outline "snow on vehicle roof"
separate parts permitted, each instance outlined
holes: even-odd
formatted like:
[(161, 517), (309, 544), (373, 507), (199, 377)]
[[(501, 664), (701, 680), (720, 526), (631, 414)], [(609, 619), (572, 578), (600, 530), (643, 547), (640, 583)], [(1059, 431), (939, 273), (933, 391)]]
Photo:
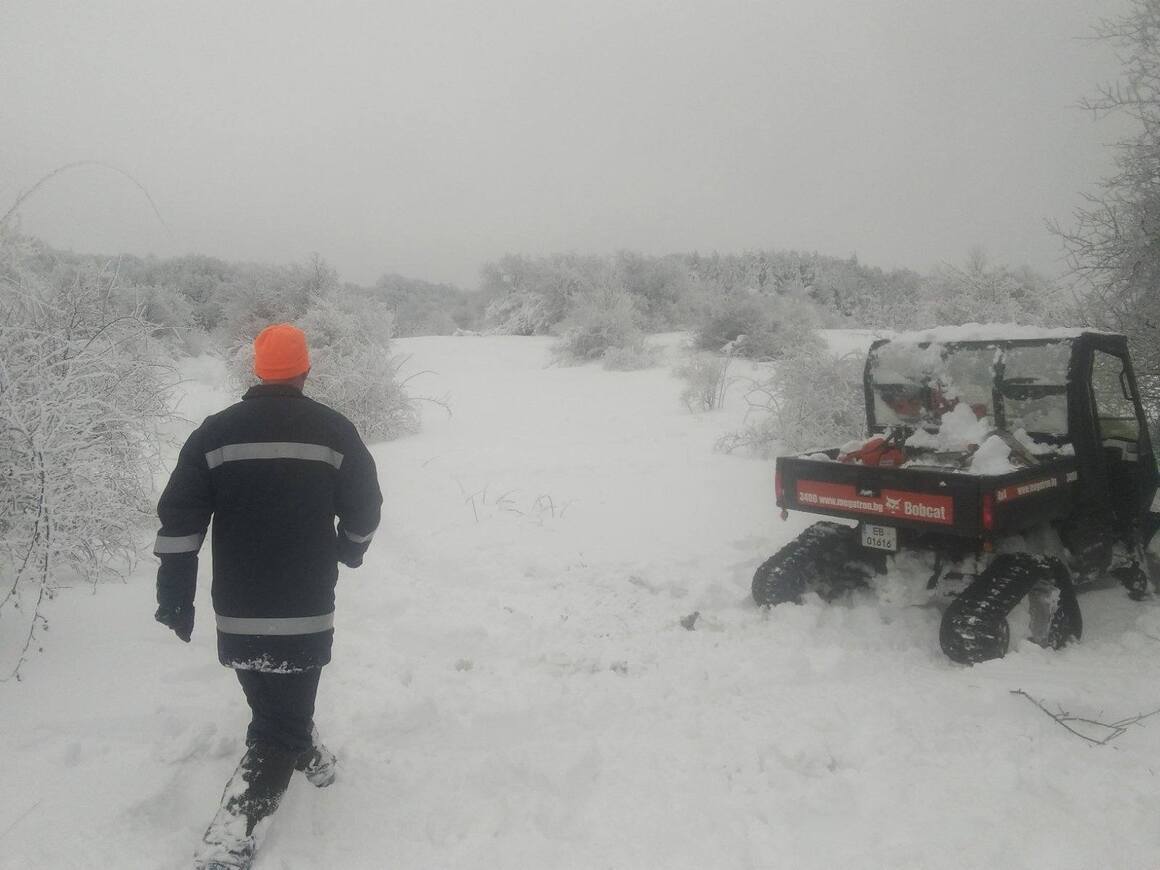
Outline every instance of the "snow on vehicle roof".
[(970, 323), (958, 326), (951, 326), (897, 333), (888, 336), (892, 342), (907, 343), (934, 343), (1017, 340), (1022, 339), (1073, 339), (1087, 333), (1110, 334), (1098, 329), (1075, 327), (1048, 328), (1007, 323)]

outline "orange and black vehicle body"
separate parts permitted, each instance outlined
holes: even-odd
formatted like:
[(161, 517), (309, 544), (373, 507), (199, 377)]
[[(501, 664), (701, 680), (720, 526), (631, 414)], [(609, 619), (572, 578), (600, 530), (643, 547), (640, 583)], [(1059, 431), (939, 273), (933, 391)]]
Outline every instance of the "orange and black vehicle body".
[(1074, 457), (1063, 458), (1031, 468), (994, 476), (955, 473), (925, 469), (895, 468), (849, 464), (836, 461), (838, 450), (829, 450), (830, 461), (800, 457), (784, 457), (777, 459), (777, 502), (780, 508), (844, 519), (886, 524), (905, 532), (932, 533), (984, 541), (1023, 531), (1072, 514), (1078, 495), (1078, 466)]
[(819, 515), (819, 520), (763, 562), (753, 576), (754, 602), (765, 607), (799, 601), (811, 591), (827, 601), (874, 582), (874, 577), (890, 570), (889, 554), (906, 551), (934, 553), (927, 589), (961, 585), (943, 612), (939, 633), (941, 649), (955, 662), (973, 663), (1005, 655), (1010, 639), (1009, 615), (1021, 600), (1031, 600), (1031, 640), (1055, 649), (1082, 635), (1083, 623), (1075, 591), (1109, 577), (1119, 581), (1134, 599), (1149, 598), (1160, 585), (1160, 568), (1149, 545), (1160, 526), (1157, 468), (1147, 420), (1124, 336), (1080, 330), (1039, 331), (1040, 338), (999, 326), (995, 336), (955, 340), (968, 330), (939, 330), (873, 343), (864, 370), (867, 441), (776, 460), (775, 493), (784, 518), (790, 510)]
[[(925, 467), (888, 467), (837, 462), (838, 449), (815, 452), (829, 458), (783, 457), (776, 460), (777, 504), (784, 509), (893, 526), (906, 538), (906, 531), (988, 541), (1081, 514), (1100, 514), (1118, 518), (1120, 524), (1140, 524), (1150, 538), (1157, 515), (1149, 513), (1160, 477), (1124, 336), (1084, 331), (1068, 341), (1071, 347), (1066, 383), (1054, 389), (1067, 394), (1068, 440), (1075, 455), (1053, 457), (1028, 468), (1000, 475), (980, 475)], [(1136, 418), (1132, 440), (1101, 430), (1101, 421), (1092, 387), (1093, 359), (1097, 353), (1117, 361), (1121, 368), (1121, 389)], [(871, 365), (874, 352), (887, 342), (874, 342), (864, 373), (868, 433), (875, 436), (887, 433), (889, 426), (876, 418)], [(1056, 339), (1014, 339), (1002, 341), (947, 342), (947, 349), (975, 346), (999, 349), (1039, 347), (1061, 343)], [(1011, 401), (1010, 389), (997, 377), (991, 400), (996, 429), (1007, 429), (1006, 407)]]

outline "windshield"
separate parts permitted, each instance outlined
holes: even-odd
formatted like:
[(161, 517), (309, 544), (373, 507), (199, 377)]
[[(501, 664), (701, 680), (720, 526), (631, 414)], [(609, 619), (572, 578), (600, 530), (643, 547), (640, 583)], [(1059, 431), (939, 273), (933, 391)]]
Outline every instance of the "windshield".
[(1067, 436), (1067, 375), (1071, 352), (1070, 341), (1000, 347), (996, 344), (904, 344), (886, 343), (871, 351), (869, 369), (875, 426), (938, 429), (944, 414), (965, 403), (979, 420), (1002, 419), (1003, 427), (1011, 431), (1019, 429), (1060, 438)]

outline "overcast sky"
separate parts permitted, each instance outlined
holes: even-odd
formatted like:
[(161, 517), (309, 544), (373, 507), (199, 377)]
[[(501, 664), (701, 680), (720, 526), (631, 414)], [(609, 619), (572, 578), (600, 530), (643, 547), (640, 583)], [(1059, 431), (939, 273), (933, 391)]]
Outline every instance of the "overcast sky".
[(105, 161), (131, 174), (149, 191), (166, 224), (160, 223), (138, 189), (111, 170), (88, 166), (55, 178), (22, 208), (23, 227), (57, 245), (94, 253), (203, 253), (230, 259), (291, 262), (319, 252), (348, 280), (368, 283), (387, 271), (474, 288), (481, 264), (507, 253), (798, 249), (923, 270), (942, 262), (961, 262), (972, 245), (983, 245), (994, 260), (1059, 273), (1061, 251), (1043, 221), (1067, 216), (1111, 165), (1108, 144), (1124, 131), (1113, 122), (1094, 120), (1075, 105), (1119, 70), (1109, 48), (1086, 39), (1098, 17), (1114, 15), (1124, 4), (1105, 0), (375, 0), (362, 2), (2, 0), (0, 4), (0, 214), (42, 175), (73, 160)]

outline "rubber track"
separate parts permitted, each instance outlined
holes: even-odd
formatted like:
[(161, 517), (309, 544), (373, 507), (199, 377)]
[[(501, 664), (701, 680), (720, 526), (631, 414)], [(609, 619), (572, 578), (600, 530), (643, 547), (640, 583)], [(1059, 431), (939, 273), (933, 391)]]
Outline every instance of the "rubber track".
[(771, 606), (789, 602), (798, 603), (807, 591), (816, 591), (824, 600), (832, 600), (854, 587), (865, 585), (867, 575), (875, 569), (870, 565), (858, 565), (861, 549), (857, 537), (857, 529), (831, 522), (818, 522), (765, 561), (756, 571), (752, 583), (752, 595), (758, 605)]
[(1002, 657), (1009, 647), (1009, 629), (1006, 617), (1024, 597), (1040, 582), (1050, 583), (1060, 589), (1060, 598), (1048, 641), (1057, 648), (1083, 632), (1077, 600), (1067, 570), (1057, 559), (1023, 553), (999, 555), (983, 573), (951, 603), (944, 614), (940, 628), (940, 644), (945, 654), (957, 663), (971, 664)]

